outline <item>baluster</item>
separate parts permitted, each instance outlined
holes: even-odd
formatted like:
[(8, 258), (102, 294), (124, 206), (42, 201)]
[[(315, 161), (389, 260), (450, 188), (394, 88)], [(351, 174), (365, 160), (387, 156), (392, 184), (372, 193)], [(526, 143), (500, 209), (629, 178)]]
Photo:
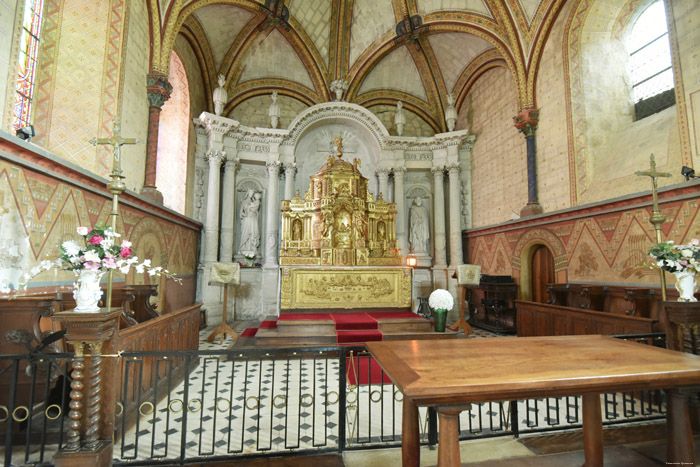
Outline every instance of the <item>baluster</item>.
[(90, 386), (87, 409), (87, 422), (85, 438), (87, 448), (94, 449), (98, 447), (99, 443), (99, 431), (100, 425), (102, 366), (101, 354), (102, 342), (90, 343), (91, 353), (91, 371)]
[(84, 344), (75, 342), (73, 344), (75, 353), (72, 364), (73, 366), (71, 387), (70, 398), (71, 398), (69, 416), (70, 420), (69, 425), (68, 438), (65, 450), (70, 451), (77, 451), (80, 447), (80, 432), (83, 404), (83, 391), (84, 387), (83, 383), (85, 366), (84, 359)]

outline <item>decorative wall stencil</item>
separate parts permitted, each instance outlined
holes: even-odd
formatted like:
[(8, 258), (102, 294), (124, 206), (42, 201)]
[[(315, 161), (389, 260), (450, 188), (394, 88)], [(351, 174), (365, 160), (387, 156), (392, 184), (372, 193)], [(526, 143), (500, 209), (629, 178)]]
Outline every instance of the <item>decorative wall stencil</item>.
[(596, 261), (591, 248), (586, 242), (581, 244), (580, 252), (577, 259), (579, 264), (574, 273), (574, 274), (578, 276), (582, 276), (586, 277), (591, 275), (598, 270), (598, 264)]

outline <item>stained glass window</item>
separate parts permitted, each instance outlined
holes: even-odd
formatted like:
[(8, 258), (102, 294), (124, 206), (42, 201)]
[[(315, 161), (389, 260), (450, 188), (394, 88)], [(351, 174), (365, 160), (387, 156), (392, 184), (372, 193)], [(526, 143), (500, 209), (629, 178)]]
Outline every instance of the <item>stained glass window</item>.
[(26, 126), (30, 123), (31, 107), (35, 81), (36, 67), (39, 45), (39, 36), (41, 28), (43, 0), (26, 0), (25, 4), (20, 41), (20, 49), (18, 61), (18, 69), (16, 85), (16, 93), (13, 124), (14, 130)]

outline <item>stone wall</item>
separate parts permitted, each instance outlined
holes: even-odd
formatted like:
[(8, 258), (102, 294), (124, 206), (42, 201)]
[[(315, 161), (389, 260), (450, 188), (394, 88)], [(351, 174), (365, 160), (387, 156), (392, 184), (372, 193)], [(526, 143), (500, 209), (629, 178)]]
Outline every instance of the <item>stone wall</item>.
[[(531, 270), (529, 261), (537, 245), (545, 245), (553, 255), (556, 283), (590, 282), (626, 285), (659, 285), (659, 270), (651, 270), (648, 266), (652, 259), (646, 254), (655, 239), (655, 233), (649, 221), (652, 203), (650, 191), (641, 194), (551, 213), (498, 226), (469, 230), (465, 234), (468, 251), (468, 262), (481, 265), (483, 274), (512, 275), (521, 287), (520, 296), (526, 300), (531, 293), (528, 287)], [(688, 243), (690, 239), (700, 237), (700, 180), (678, 184), (680, 176), (673, 179), (677, 184), (660, 190), (659, 199), (661, 211), (668, 221), (662, 226), (663, 240), (672, 240), (677, 243)], [(671, 287), (675, 280), (668, 274), (667, 281)]]
[[(511, 74), (507, 69), (499, 67), (485, 72), (476, 82), (467, 96), (459, 112), (461, 121), (457, 123), (460, 128), (469, 128), (469, 132), (477, 137), (472, 152), (472, 225), (476, 227), (503, 222), (519, 215), (519, 211), (527, 203), (527, 172), (525, 139), (514, 127), (513, 118), (518, 112), (515, 88)], [(466, 124), (462, 123), (466, 118)]]
[[(67, 240), (77, 240), (76, 227), (110, 223), (109, 216), (112, 204), (111, 194), (107, 191), (104, 180), (47, 152), (20, 141), (4, 132), (0, 132), (0, 246), (4, 253), (0, 259), (0, 284), (19, 284), (24, 273), (44, 259), (58, 258), (58, 245)], [(120, 198), (117, 232), (132, 243), (135, 254), (141, 259), (151, 259), (154, 266), (161, 265), (183, 279), (183, 285), (161, 282), (167, 289), (159, 298), (164, 300), (170, 287), (185, 287), (172, 292), (182, 298), (184, 289), (194, 300), (198, 245), (201, 225), (190, 219), (156, 205), (127, 190)], [(58, 287), (68, 291), (75, 279), (71, 271), (50, 271), (40, 274), (30, 285), (30, 293)], [(132, 272), (126, 277), (116, 273), (115, 282), (148, 283), (156, 279)]]

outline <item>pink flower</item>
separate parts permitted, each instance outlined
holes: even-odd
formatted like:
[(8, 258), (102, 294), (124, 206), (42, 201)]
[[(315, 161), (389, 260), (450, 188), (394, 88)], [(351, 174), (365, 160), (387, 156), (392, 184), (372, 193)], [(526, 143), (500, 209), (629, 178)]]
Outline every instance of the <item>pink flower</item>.
[(122, 247), (120, 251), (120, 256), (123, 258), (127, 258), (132, 254), (132, 250), (128, 247)]
[(94, 262), (85, 262), (84, 265), (85, 269), (95, 270), (99, 270), (100, 268), (100, 263)]
[(115, 269), (117, 266), (116, 262), (114, 257), (106, 257), (103, 259), (103, 263), (106, 269)]
[(89, 239), (89, 243), (92, 245), (99, 245), (104, 239), (102, 236), (96, 235), (94, 236), (93, 236)]

